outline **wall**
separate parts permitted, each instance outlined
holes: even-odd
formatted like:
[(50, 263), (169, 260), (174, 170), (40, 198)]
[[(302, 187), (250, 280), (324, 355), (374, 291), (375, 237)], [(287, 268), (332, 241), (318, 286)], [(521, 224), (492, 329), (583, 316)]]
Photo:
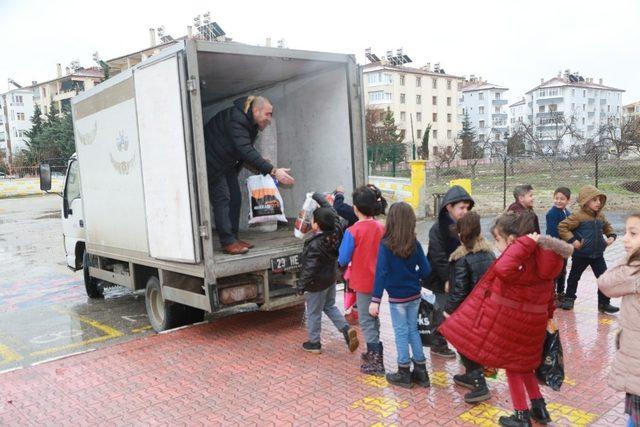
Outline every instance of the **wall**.
[(399, 178), (375, 176), (369, 176), (369, 182), (381, 189), (382, 193), (389, 203), (389, 204), (400, 201), (409, 202), (412, 196), (411, 187), (411, 180), (408, 178)]

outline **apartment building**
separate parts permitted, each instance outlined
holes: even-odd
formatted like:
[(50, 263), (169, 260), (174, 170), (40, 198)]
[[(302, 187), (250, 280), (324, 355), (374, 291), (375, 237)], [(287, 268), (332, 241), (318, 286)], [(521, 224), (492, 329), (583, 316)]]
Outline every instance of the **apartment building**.
[(448, 74), (437, 65), (432, 69), (430, 63), (421, 68), (393, 65), (383, 61), (366, 64), (363, 68), (363, 79), (364, 99), (366, 108), (386, 110), (388, 108), (393, 112), (396, 124), (404, 134), (404, 143), (420, 145), (426, 127), (431, 123), (431, 133), (430, 144), (432, 152), (452, 146), (461, 129), (461, 124), (458, 118), (458, 100), (463, 77)]
[(0, 118), (0, 148), (9, 158), (9, 152), (15, 154), (26, 148), (26, 141), (25, 134), (31, 127), (31, 120), (34, 111), (33, 96), (33, 90), (31, 87), (14, 89), (0, 95), (0, 107), (1, 111)]
[(101, 82), (104, 77), (104, 73), (102, 69), (97, 67), (83, 68), (79, 67), (75, 69), (67, 67), (63, 76), (61, 64), (57, 64), (57, 76), (55, 79), (41, 83), (35, 84), (36, 96), (37, 102), (43, 114), (48, 114), (51, 103), (53, 102), (58, 111), (68, 111), (70, 108), (70, 99), (80, 92), (90, 89)]
[(506, 93), (509, 89), (483, 80), (472, 75), (469, 80), (465, 81), (461, 89), (461, 93), (459, 104), (462, 110), (461, 121), (466, 114), (477, 135), (479, 141), (498, 141), (503, 139), (508, 129), (507, 111), (506, 107), (508, 103)]

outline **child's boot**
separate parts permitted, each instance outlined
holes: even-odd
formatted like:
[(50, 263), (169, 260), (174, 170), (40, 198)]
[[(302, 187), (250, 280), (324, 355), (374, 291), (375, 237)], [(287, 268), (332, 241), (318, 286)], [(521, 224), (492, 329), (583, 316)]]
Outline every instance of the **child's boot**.
[(367, 343), (367, 352), (362, 354), (361, 357), (362, 364), (360, 370), (363, 374), (374, 375), (384, 375), (384, 367), (380, 373), (377, 361), (378, 349), (381, 344), (375, 344)]
[(609, 303), (605, 304), (600, 304), (598, 305), (598, 309), (601, 313), (610, 314), (616, 313), (620, 310), (618, 307), (614, 306)]
[(386, 373), (385, 372), (383, 353), (383, 345), (380, 341), (375, 348), (373, 358), (374, 374), (382, 376)]
[(529, 410), (516, 410), (513, 415), (509, 416), (501, 416), (499, 419), (499, 424), (506, 427), (532, 427), (531, 421), (530, 414)]
[(342, 331), (345, 340), (350, 352), (355, 352), (359, 345), (359, 343), (356, 330), (346, 325)]
[(530, 415), (535, 421), (541, 424), (545, 425), (551, 422), (550, 415), (546, 407), (546, 404), (544, 398), (535, 399), (531, 400), (531, 411)]
[(476, 403), (488, 400), (491, 396), (482, 370), (478, 369), (471, 372), (469, 375), (470, 380), (473, 387), (470, 392), (469, 392), (464, 395), (464, 399), (466, 403)]
[(562, 303), (561, 308), (564, 310), (573, 310), (574, 306), (575, 298), (573, 298), (565, 296)]
[(414, 369), (411, 374), (411, 379), (413, 383), (426, 388), (430, 386), (430, 381), (426, 367), (426, 362), (419, 363), (414, 361)]
[(398, 386), (406, 388), (413, 388), (412, 375), (410, 370), (410, 366), (398, 366), (398, 372), (394, 373), (390, 373), (386, 375), (386, 378), (389, 383)]

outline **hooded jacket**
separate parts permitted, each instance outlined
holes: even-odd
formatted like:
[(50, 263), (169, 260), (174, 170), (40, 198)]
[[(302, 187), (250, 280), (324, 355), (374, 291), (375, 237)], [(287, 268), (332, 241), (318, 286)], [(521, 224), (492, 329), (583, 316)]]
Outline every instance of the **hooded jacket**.
[(453, 313), (470, 293), (474, 287), (496, 259), (492, 246), (480, 235), (471, 250), (462, 245), (451, 254), (450, 261), (451, 265), (450, 270), (450, 289), (445, 307), (445, 311), (449, 314)]
[[(561, 238), (569, 243), (572, 243), (577, 240), (582, 241), (582, 247), (574, 252), (574, 256), (590, 258), (597, 258), (603, 255), (607, 245), (603, 235), (616, 238), (613, 228), (602, 213), (607, 199), (606, 195), (593, 186), (588, 185), (581, 188), (578, 199), (578, 203), (580, 207), (579, 211), (572, 214), (558, 225), (558, 231)], [(602, 205), (599, 212), (595, 212), (587, 207), (587, 203), (597, 197), (601, 197)]]
[(437, 221), (434, 223), (429, 232), (429, 237), (427, 254), (427, 258), (432, 268), (431, 274), (426, 282), (426, 287), (433, 292), (440, 293), (444, 292), (445, 288), (445, 284), (449, 279), (449, 258), (451, 255), (460, 244), (460, 242), (453, 228), (455, 223), (448, 213), (446, 207), (450, 204), (454, 204), (462, 201), (466, 201), (470, 203), (470, 210), (474, 205), (474, 200), (464, 188), (456, 185), (450, 188), (444, 196), (441, 202), (441, 206)]
[(526, 236), (520, 237), (503, 252), (482, 277), (465, 300), (442, 325), (439, 330), (458, 351), (480, 364), (488, 367), (503, 368), (517, 372), (531, 372), (540, 365), (543, 351), (547, 322), (554, 312), (554, 289), (553, 282), (563, 267), (564, 259), (571, 255), (574, 247), (562, 241), (542, 234), (537, 242)]
[(640, 296), (637, 292), (640, 287), (640, 273), (635, 273), (640, 267), (640, 262), (636, 261), (628, 265), (626, 258), (622, 263), (609, 270), (599, 277), (597, 281), (599, 289), (607, 296), (613, 298), (622, 297), (619, 323), (621, 330), (619, 337), (619, 347), (614, 358), (609, 375), (609, 385), (616, 390), (640, 396)]
[(206, 161), (209, 179), (218, 177), (234, 168), (239, 170), (245, 162), (263, 174), (268, 174), (273, 170), (273, 165), (262, 157), (254, 147), (259, 129), (254, 120), (251, 108), (251, 97), (244, 97), (235, 100), (233, 106), (219, 112), (208, 122), (204, 128)]
[(322, 208), (329, 208), (333, 210), (334, 214), (334, 222), (335, 226), (333, 232), (320, 232), (305, 242), (303, 253), (301, 259), (301, 268), (300, 275), (297, 285), (298, 291), (318, 292), (326, 289), (336, 283), (338, 263), (337, 262), (339, 249), (346, 225), (331, 206), (320, 193), (314, 193), (313, 198)]

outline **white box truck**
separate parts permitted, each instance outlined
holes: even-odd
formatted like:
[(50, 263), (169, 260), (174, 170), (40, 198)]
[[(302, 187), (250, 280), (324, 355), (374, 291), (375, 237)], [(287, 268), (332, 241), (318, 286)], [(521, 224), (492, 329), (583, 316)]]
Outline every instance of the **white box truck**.
[[(360, 72), (353, 56), (189, 39), (182, 41), (72, 99), (76, 154), (69, 162), (63, 196), (63, 226), (68, 265), (75, 270), (83, 269), (88, 296), (101, 297), (101, 282), (145, 291), (147, 311), (152, 328), (159, 331), (202, 319), (205, 312), (222, 312), (241, 304), (255, 304), (262, 310), (272, 310), (301, 303), (294, 289), (296, 262), (304, 242), (293, 237), (292, 225), (308, 191), (329, 191), (342, 183), (347, 192), (365, 183), (365, 157)], [(215, 233), (208, 190), (203, 127), (207, 120), (239, 97), (258, 93), (269, 98), (274, 106), (274, 121), (267, 149), (277, 166), (290, 168), (297, 181), (293, 187), (280, 187), (289, 224), (269, 233), (245, 227), (240, 236), (256, 245), (247, 255), (224, 255)]]

